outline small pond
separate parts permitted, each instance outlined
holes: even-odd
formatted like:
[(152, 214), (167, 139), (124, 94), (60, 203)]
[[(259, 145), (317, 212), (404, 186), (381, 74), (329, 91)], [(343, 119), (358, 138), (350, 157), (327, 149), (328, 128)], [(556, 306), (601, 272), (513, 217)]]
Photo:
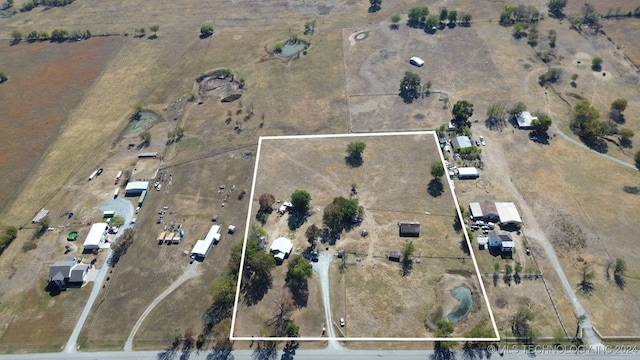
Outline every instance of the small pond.
[(447, 315), (447, 320), (452, 323), (456, 323), (467, 315), (473, 305), (473, 301), (470, 289), (466, 285), (461, 285), (451, 290), (451, 294), (460, 301), (459, 306), (453, 311)]
[(281, 56), (288, 57), (292, 56), (301, 51), (305, 50), (308, 45), (308, 44), (302, 41), (299, 41), (294, 43), (290, 42), (287, 42), (283, 47), (281, 52)]
[(129, 133), (134, 133), (139, 132), (146, 129), (154, 122), (158, 119), (158, 115), (151, 111), (141, 111), (137, 120), (132, 120), (129, 129)]

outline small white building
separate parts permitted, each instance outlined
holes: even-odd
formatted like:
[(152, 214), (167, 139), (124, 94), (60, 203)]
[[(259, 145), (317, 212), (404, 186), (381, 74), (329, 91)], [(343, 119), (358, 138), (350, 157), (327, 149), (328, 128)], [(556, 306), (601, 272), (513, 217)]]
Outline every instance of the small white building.
[(221, 226), (219, 225), (212, 225), (210, 229), (204, 239), (205, 242), (210, 242), (213, 244), (215, 244), (219, 242), (221, 234)]
[(459, 167), (458, 170), (458, 179), (474, 179), (479, 178), (480, 175), (476, 167)]
[(518, 127), (518, 128), (523, 129), (531, 129), (532, 127), (532, 122), (534, 119), (537, 120), (537, 117), (533, 117), (530, 112), (526, 111), (524, 111), (516, 115), (516, 119)]
[(91, 227), (83, 245), (85, 250), (90, 250), (99, 249), (104, 242), (105, 236), (107, 232), (108, 224), (106, 223), (94, 223)]
[(487, 248), (488, 244), (488, 237), (486, 236), (478, 236), (477, 239), (478, 245), (480, 250), (483, 250)]
[(280, 264), (288, 257), (291, 252), (293, 248), (292, 241), (284, 237), (280, 237), (272, 243), (270, 248), (270, 252), (273, 253), (275, 260)]

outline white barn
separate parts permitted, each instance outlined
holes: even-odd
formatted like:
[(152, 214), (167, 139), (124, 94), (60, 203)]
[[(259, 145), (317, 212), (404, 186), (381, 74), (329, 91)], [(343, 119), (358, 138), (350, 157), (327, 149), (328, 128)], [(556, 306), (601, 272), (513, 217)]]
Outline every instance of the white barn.
[(99, 249), (101, 244), (103, 243), (107, 231), (108, 225), (107, 223), (94, 223), (91, 228), (86, 238), (83, 246), (85, 250)]
[(215, 244), (219, 242), (221, 233), (221, 226), (219, 225), (212, 225), (209, 231), (205, 237), (204, 240), (206, 242), (210, 242), (213, 244)]
[(149, 187), (149, 182), (147, 181), (137, 181), (133, 182), (129, 182), (126, 186), (125, 191), (125, 196), (137, 196), (141, 195), (144, 191), (148, 191)]
[(495, 204), (501, 224), (510, 225), (517, 225), (522, 224), (522, 220), (520, 216), (514, 203), (510, 202), (495, 202)]

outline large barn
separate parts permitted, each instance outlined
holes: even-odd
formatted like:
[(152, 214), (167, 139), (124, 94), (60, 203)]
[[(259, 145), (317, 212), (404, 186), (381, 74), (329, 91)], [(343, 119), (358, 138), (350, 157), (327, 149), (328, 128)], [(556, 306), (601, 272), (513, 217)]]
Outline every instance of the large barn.
[(493, 222), (498, 222), (504, 225), (517, 225), (522, 224), (522, 220), (514, 203), (510, 202), (496, 202), (489, 200), (482, 200), (484, 201), (471, 203), (469, 205), (469, 209), (473, 220), (481, 220)]
[(133, 181), (135, 182), (130, 182), (126, 185), (125, 192), (125, 196), (140, 196), (144, 191), (148, 191), (149, 187), (149, 182), (147, 181)]

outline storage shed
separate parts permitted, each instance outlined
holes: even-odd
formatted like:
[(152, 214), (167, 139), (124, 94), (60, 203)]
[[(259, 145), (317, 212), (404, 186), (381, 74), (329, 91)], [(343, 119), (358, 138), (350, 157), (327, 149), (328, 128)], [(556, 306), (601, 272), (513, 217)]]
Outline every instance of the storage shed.
[(101, 244), (103, 244), (105, 236), (107, 231), (108, 225), (107, 223), (94, 223), (91, 228), (86, 238), (83, 246), (85, 250), (99, 249)]
[(277, 263), (281, 264), (289, 255), (293, 248), (292, 241), (284, 237), (280, 237), (272, 243), (270, 248), (270, 252), (273, 253)]
[(479, 177), (480, 175), (476, 167), (459, 167), (458, 170), (458, 179), (475, 179)]
[(469, 148), (473, 146), (471, 141), (469, 137), (465, 136), (459, 136), (452, 139), (451, 142), (452, 147), (456, 150), (467, 148)]
[(401, 258), (401, 253), (398, 251), (390, 251), (388, 257), (389, 260), (391, 261), (400, 262)]
[(418, 237), (420, 233), (421, 229), (421, 226), (419, 222), (400, 222), (399, 224), (398, 222), (399, 230), (399, 235), (402, 237)]

